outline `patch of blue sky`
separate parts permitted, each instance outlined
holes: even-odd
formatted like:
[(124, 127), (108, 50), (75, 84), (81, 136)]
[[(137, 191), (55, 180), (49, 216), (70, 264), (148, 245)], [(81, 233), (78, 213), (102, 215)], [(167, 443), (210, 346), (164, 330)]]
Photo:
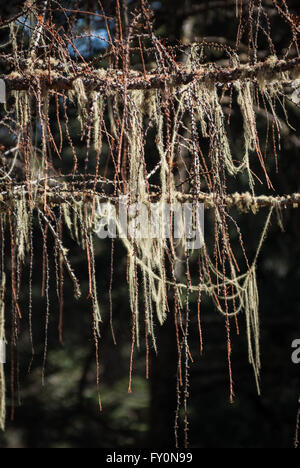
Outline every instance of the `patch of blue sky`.
[(109, 40), (107, 32), (105, 29), (100, 29), (96, 31), (91, 31), (90, 35), (83, 34), (82, 37), (78, 37), (74, 40), (74, 44), (75, 48), (69, 43), (68, 49), (71, 56), (76, 56), (77, 54), (76, 48), (80, 54), (84, 56), (99, 52), (108, 47), (109, 43)]
[(155, 10), (157, 10), (161, 8), (162, 7), (162, 3), (159, 1), (153, 1), (152, 4), (152, 8)]
[(17, 24), (22, 27), (23, 27), (24, 31), (26, 31), (27, 32), (29, 36), (31, 36), (33, 31), (32, 26), (30, 23), (29, 19), (23, 16), (21, 16), (21, 17), (17, 19)]

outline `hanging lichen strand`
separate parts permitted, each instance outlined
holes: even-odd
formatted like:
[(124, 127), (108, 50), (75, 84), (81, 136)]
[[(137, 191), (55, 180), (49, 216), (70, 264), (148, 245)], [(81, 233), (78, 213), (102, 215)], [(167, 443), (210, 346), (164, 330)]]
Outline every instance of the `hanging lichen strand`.
[[(224, 316), (230, 384), (230, 400), (235, 399), (231, 360), (231, 329), (238, 326), (238, 314), (245, 314), (250, 363), (253, 367), (258, 390), (260, 386), (259, 299), (256, 278), (257, 261), (270, 224), (272, 212), (284, 206), (299, 206), (299, 193), (284, 199), (271, 196), (255, 197), (257, 175), (253, 172), (258, 159), (267, 191), (273, 187), (267, 168), (266, 154), (257, 127), (257, 110), (265, 112), (268, 121), (267, 136), (277, 161), (282, 123), (276, 113), (278, 104), (287, 116), (286, 103), (293, 101), (290, 88), (300, 74), (297, 44), (298, 28), (293, 28), (293, 39), (287, 55), (281, 60), (275, 56), (270, 31), (263, 29), (270, 46), (270, 58), (261, 64), (257, 62), (257, 39), (249, 45), (251, 64), (241, 64), (237, 52), (224, 45), (205, 42), (188, 46), (166, 47), (154, 35), (150, 12), (143, 6), (133, 17), (125, 39), (118, 19), (115, 39), (108, 28), (110, 65), (105, 69), (106, 54), (98, 59), (104, 68), (95, 69), (94, 62), (87, 62), (76, 48), (76, 27), (70, 23), (67, 34), (54, 25), (56, 16), (49, 6), (45, 11), (28, 3), (20, 18), (4, 25), (10, 35), (9, 53), (0, 55), (0, 62), (7, 72), (2, 77), (7, 83), (7, 102), (1, 110), (1, 130), (13, 144), (3, 154), (0, 178), (1, 265), (0, 340), (5, 341), (6, 289), (10, 289), (12, 304), (12, 329), (7, 339), (11, 346), (12, 386), (12, 414), (14, 410), (14, 352), (18, 337), (20, 324), (27, 312), (21, 310), (19, 302), (23, 266), (30, 265), (29, 330), (32, 343), (32, 270), (34, 258), (33, 237), (37, 225), (43, 237), (42, 272), (42, 294), (46, 299), (44, 377), (47, 357), (48, 327), (51, 310), (49, 292), (51, 273), (49, 263), (49, 242), (54, 243), (57, 292), (60, 305), (60, 337), (62, 341), (64, 276), (70, 276), (76, 299), (81, 295), (80, 286), (63, 241), (63, 224), (85, 253), (92, 315), (92, 332), (95, 340), (98, 389), (100, 381), (98, 350), (101, 333), (101, 283), (97, 289), (94, 248), (101, 223), (115, 226), (115, 233), (125, 247), (128, 257), (127, 277), (132, 317), (132, 340), (129, 387), (131, 392), (135, 347), (140, 345), (141, 333), (146, 337), (147, 367), (150, 342), (156, 351), (155, 325), (164, 323), (169, 313), (175, 322), (178, 351), (178, 402), (182, 390), (185, 413), (185, 435), (188, 430), (186, 407), (189, 381), (188, 369), (191, 356), (188, 344), (189, 323), (192, 316), (197, 318), (202, 352), (201, 300), (205, 293), (211, 298), (216, 310)], [(213, 209), (213, 246), (204, 245), (197, 253), (189, 249), (189, 239), (185, 229), (175, 238), (172, 226), (185, 201)], [(240, 228), (229, 212), (234, 205), (240, 213), (249, 211), (254, 215), (265, 206), (270, 207), (254, 260), (248, 259)], [(233, 107), (242, 118), (244, 147), (238, 154), (230, 139), (230, 122)], [(204, 61), (206, 49), (225, 53), (230, 62), (222, 68)], [(240, 177), (248, 181), (249, 194), (228, 194), (228, 185)], [(4, 428), (5, 414), (4, 368), (0, 366), (0, 425)], [(243, 264), (239, 265), (229, 237), (233, 227), (243, 255)], [(73, 155), (68, 171), (58, 169), (66, 155)], [(190, 264), (195, 261), (199, 263), (198, 283), (190, 272)], [(129, 212), (125, 231), (119, 216), (124, 206)], [(147, 226), (140, 226), (141, 213), (151, 216)], [(151, 218), (154, 212), (160, 221), (157, 232)], [(196, 292), (198, 299), (196, 308), (190, 302), (190, 296)], [(143, 71), (135, 71), (136, 54)], [(11, 258), (8, 270), (5, 260), (7, 250)], [(185, 55), (184, 68), (177, 57)], [(21, 30), (20, 21), (31, 26)], [(69, 52), (72, 45), (75, 56)]]

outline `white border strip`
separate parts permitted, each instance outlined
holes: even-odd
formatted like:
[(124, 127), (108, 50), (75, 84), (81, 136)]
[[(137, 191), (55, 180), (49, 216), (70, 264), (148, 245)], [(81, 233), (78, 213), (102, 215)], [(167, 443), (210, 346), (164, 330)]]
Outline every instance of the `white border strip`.
[(6, 364), (6, 344), (4, 340), (0, 340), (0, 364)]
[(6, 103), (6, 85), (4, 80), (2, 79), (0, 79), (0, 103)]

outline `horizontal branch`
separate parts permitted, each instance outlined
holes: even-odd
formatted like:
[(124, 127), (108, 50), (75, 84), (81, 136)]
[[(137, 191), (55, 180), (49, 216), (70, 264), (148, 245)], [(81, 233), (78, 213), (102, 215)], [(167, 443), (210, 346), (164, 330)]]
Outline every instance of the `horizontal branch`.
[[(198, 202), (203, 203), (205, 208), (208, 209), (213, 208), (222, 204), (228, 209), (236, 208), (241, 212), (255, 212), (262, 208), (270, 207), (285, 208), (300, 208), (300, 194), (296, 193), (291, 195), (281, 196), (254, 196), (247, 192), (245, 193), (238, 193), (227, 195), (223, 200), (219, 198), (214, 194), (202, 194), (198, 196)], [(178, 194), (177, 199), (181, 202), (192, 202), (196, 198), (190, 194)]]
[[(240, 212), (245, 213), (250, 212), (254, 213), (263, 208), (272, 207), (281, 209), (288, 208), (300, 208), (300, 193), (282, 196), (254, 196), (249, 193), (234, 193), (222, 198), (213, 193), (202, 193), (197, 196), (190, 194), (183, 194), (178, 192), (175, 197), (178, 203), (194, 203), (196, 202), (203, 203), (205, 209), (211, 209), (216, 207), (225, 206), (228, 210), (235, 208)], [(38, 194), (33, 195), (32, 206), (39, 208), (44, 206), (46, 199), (48, 207), (82, 201), (87, 202), (92, 201), (96, 196), (100, 201), (118, 204), (121, 200), (121, 196), (119, 197), (90, 190), (75, 190), (64, 188), (57, 190), (51, 190), (50, 187), (45, 197), (44, 189), (39, 189)], [(29, 200), (30, 198), (29, 193), (22, 186), (19, 190), (15, 190), (12, 192), (4, 192), (0, 193), (0, 211), (14, 210), (14, 205), (17, 201), (25, 196)], [(150, 202), (157, 203), (160, 199), (160, 194), (154, 193), (150, 195)], [(127, 197), (128, 203), (130, 205), (130, 197)], [(124, 196), (122, 196), (122, 203), (124, 203)]]
[(9, 91), (16, 90), (16, 91), (29, 90), (36, 85), (37, 81), (40, 81), (41, 86), (45, 89), (61, 91), (72, 89), (77, 78), (81, 78), (86, 89), (92, 91), (101, 91), (106, 94), (113, 92), (124, 91), (124, 85), (129, 90), (137, 90), (160, 89), (166, 87), (175, 87), (190, 84), (194, 82), (203, 82), (221, 84), (231, 83), (238, 80), (251, 80), (259, 78), (269, 82), (282, 79), (279, 74), (289, 71), (293, 71), (293, 76), (300, 75), (300, 57), (288, 60), (278, 60), (268, 59), (255, 65), (242, 65), (232, 68), (208, 68), (208, 66), (204, 66), (195, 71), (189, 72), (183, 68), (175, 73), (171, 73), (167, 75), (149, 73), (145, 76), (136, 72), (125, 75), (120, 71), (115, 72), (102, 70), (91, 72), (79, 73), (75, 75), (65, 76), (54, 73), (43, 72), (37, 69), (32, 72), (27, 71), (23, 75), (15, 73), (0, 76), (0, 79), (4, 80)]

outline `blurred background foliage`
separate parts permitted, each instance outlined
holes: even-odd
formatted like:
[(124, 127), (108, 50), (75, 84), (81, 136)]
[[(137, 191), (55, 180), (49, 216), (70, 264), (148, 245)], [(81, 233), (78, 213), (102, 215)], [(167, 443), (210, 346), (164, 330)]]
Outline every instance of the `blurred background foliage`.
[[(65, 240), (73, 266), (82, 283), (83, 299), (75, 302), (67, 279), (65, 285), (64, 344), (60, 346), (58, 336), (58, 305), (55, 293), (55, 284), (51, 284), (51, 309), (46, 387), (40, 385), (44, 348), (45, 301), (40, 298), (42, 264), (37, 253), (34, 260), (34, 304), (33, 311), (35, 354), (32, 362), (28, 325), (24, 323), (18, 350), (20, 387), (14, 421), (8, 421), (6, 433), (0, 435), (0, 447), (5, 448), (174, 447), (174, 419), (176, 403), (176, 378), (177, 354), (174, 330), (171, 320), (160, 329), (157, 325), (158, 357), (152, 352), (149, 382), (145, 378), (145, 356), (143, 342), (140, 351), (135, 354), (133, 394), (127, 394), (131, 337), (129, 300), (125, 277), (126, 257), (123, 247), (116, 242), (113, 299), (113, 316), (117, 345), (113, 344), (109, 320), (110, 242), (95, 240), (98, 285), (103, 317), (100, 346), (102, 413), (98, 411), (93, 337), (91, 329), (92, 313), (87, 306), (88, 276), (84, 255), (66, 233)], [(204, 338), (204, 355), (200, 357), (196, 313), (192, 323), (191, 350), (194, 360), (191, 366), (190, 411), (190, 444), (197, 448), (292, 448), (299, 393), (299, 367), (291, 363), (291, 342), (300, 336), (300, 271), (299, 210), (285, 210), (283, 214), (284, 233), (274, 220), (258, 265), (262, 339), (262, 397), (257, 396), (254, 378), (248, 361), (244, 319), (240, 319), (241, 334), (233, 337), (233, 370), (236, 394), (235, 404), (230, 405), (228, 395), (228, 376), (224, 322), (209, 301), (203, 301), (202, 318)], [(236, 30), (233, 1), (162, 0), (153, 2), (156, 32), (171, 44), (184, 39), (187, 27), (195, 40), (209, 39), (234, 43)], [(276, 193), (287, 194), (300, 190), (299, 128), (300, 114), (298, 109), (288, 105), (291, 123), (296, 131), (284, 126), (278, 175), (271, 147), (268, 156), (268, 166)], [(250, 259), (254, 254), (266, 215), (264, 211), (257, 216), (233, 213), (241, 226)], [(282, 19), (273, 16), (272, 33), (278, 57), (282, 56), (289, 41)], [(235, 153), (243, 149), (243, 137), (239, 114), (233, 109), (231, 128), (227, 130)], [(81, 44), (81, 51), (88, 59), (97, 56), (106, 45), (103, 39)], [(98, 7), (94, 0), (61, 1), (67, 7), (89, 10)], [(4, 19), (15, 13), (23, 2), (1, 2), (0, 16)], [(78, 153), (84, 155), (74, 111), (71, 129)], [(66, 171), (72, 163), (72, 154), (66, 142), (61, 168)], [(247, 185), (240, 177), (229, 186), (229, 191), (244, 191)], [(98, 20), (90, 26), (105, 39), (104, 25)], [(115, 2), (108, 0), (102, 2), (107, 15), (114, 12)], [(218, 51), (208, 51), (207, 60), (223, 60)], [(300, 14), (299, 1), (289, 0), (294, 15)], [(42, 250), (42, 240), (37, 233), (35, 237), (35, 252)], [(263, 42), (260, 46), (260, 58), (265, 59), (268, 53)], [(24, 291), (22, 311), (28, 307), (28, 291)], [(263, 136), (266, 126), (265, 117), (261, 116), (260, 129)], [(78, 20), (78, 28), (83, 30), (88, 26), (82, 18)], [(210, 237), (210, 221), (207, 213), (206, 237)], [(257, 184), (257, 192), (266, 194), (266, 187)], [(5, 41), (5, 30), (0, 30), (0, 41)], [(128, 8), (133, 9), (139, 2), (131, 1)], [(1, 143), (6, 144), (5, 135), (1, 135)], [(260, 174), (259, 166), (253, 162), (255, 170)], [(263, 1), (271, 9), (273, 2)], [(149, 158), (153, 157), (149, 147)]]

